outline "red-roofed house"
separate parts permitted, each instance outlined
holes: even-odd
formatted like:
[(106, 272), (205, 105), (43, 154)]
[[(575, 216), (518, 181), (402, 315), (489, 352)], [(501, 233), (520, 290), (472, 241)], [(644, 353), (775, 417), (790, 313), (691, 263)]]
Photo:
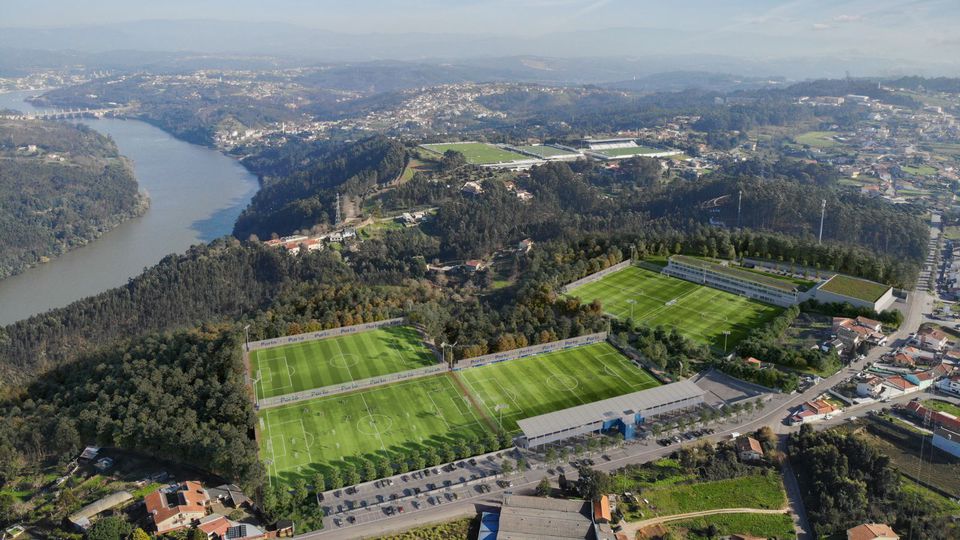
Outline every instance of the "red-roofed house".
[(917, 339), (921, 347), (925, 349), (939, 352), (945, 347), (948, 341), (948, 336), (941, 330), (929, 327), (918, 332)]
[(740, 460), (743, 461), (755, 461), (760, 460), (763, 456), (763, 450), (761, 445), (757, 439), (746, 435), (745, 437), (741, 437), (736, 440), (736, 446)]
[(212, 514), (201, 519), (197, 526), (197, 528), (205, 533), (208, 539), (212, 540), (224, 537), (231, 526), (231, 522), (224, 516), (219, 514)]
[(847, 540), (899, 540), (900, 537), (894, 532), (892, 528), (885, 524), (867, 523), (847, 530)]
[(191, 526), (194, 521), (202, 519), (206, 514), (209, 498), (208, 494), (199, 482), (187, 481), (172, 490), (165, 488), (153, 492), (147, 495), (144, 500), (147, 512), (151, 517), (158, 533), (162, 534), (171, 531)]
[(839, 410), (828, 402), (822, 399), (817, 400), (811, 401), (803, 403), (796, 413), (790, 419), (791, 423), (802, 423), (814, 421), (822, 419)]
[(946, 413), (929, 409), (921, 405), (920, 401), (912, 401), (904, 408), (908, 411), (924, 424), (939, 426), (955, 431), (960, 431), (960, 419), (953, 415)]
[(753, 357), (748, 357), (745, 361), (747, 364), (753, 366), (751, 367), (759, 368), (762, 366), (762, 362), (759, 360)]
[(892, 364), (896, 365), (896, 366), (912, 368), (916, 366), (916, 362), (913, 357), (902, 352), (899, 352), (893, 356), (892, 360)]
[(594, 514), (594, 523), (610, 523), (612, 518), (611, 513), (609, 497), (606, 495), (602, 495), (599, 500), (593, 502)]
[(840, 317), (833, 317), (833, 330), (847, 348), (853, 350), (861, 343), (865, 342), (879, 345), (883, 345), (887, 341), (887, 337), (880, 332), (881, 324), (874, 320), (861, 317), (855, 319)]
[(884, 385), (889, 388), (898, 395), (914, 392), (919, 390), (919, 386), (907, 380), (901, 376), (894, 376), (884, 380)]

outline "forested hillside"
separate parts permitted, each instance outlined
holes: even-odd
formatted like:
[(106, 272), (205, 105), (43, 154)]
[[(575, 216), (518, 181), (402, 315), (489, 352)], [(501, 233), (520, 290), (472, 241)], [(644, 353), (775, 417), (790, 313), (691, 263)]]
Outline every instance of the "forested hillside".
[(234, 228), (234, 236), (244, 239), (253, 234), (265, 239), (273, 234), (286, 235), (300, 229), (308, 229), (316, 225), (333, 223), (336, 214), (335, 205), (336, 194), (358, 195), (378, 186), (395, 180), (403, 171), (407, 158), (405, 149), (399, 142), (378, 136), (336, 149), (291, 170), (283, 158), (278, 160), (278, 170), (274, 172), (267, 161), (261, 159), (258, 164), (264, 185), (240, 216)]
[(112, 140), (84, 126), (65, 123), (4, 119), (0, 123), (0, 278), (6, 277), (93, 240), (125, 220), (140, 214), (145, 208), (146, 200), (141, 198), (131, 167), (120, 155)]
[(206, 326), (196, 330), (139, 339), (83, 356), (71, 364), (42, 376), (28, 387), (30, 399), (0, 405), (0, 485), (27, 465), (51, 459), (62, 464), (72, 460), (84, 446), (91, 443), (134, 450), (162, 459), (172, 459), (202, 468), (251, 487), (256, 486), (262, 477), (262, 469), (251, 434), (253, 427), (253, 406), (246, 393), (241, 352), (242, 333), (214, 326)]

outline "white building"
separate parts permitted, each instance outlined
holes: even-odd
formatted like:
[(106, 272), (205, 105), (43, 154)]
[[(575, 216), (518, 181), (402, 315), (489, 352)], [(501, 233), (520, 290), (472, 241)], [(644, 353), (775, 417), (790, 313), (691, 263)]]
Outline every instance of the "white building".
[(668, 258), (668, 265), (662, 270), (663, 274), (734, 293), (767, 303), (786, 307), (802, 301), (800, 290), (795, 284), (766, 275), (748, 271), (739, 268), (681, 255), (674, 255)]

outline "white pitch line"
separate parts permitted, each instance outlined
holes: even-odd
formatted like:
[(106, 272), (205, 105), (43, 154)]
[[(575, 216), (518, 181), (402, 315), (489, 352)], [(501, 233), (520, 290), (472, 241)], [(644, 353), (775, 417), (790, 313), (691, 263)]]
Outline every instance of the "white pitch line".
[[(376, 432), (377, 437), (380, 442), (382, 450), (386, 450), (386, 448), (381, 435), (380, 436), (380, 431), (375, 422), (373, 422), (372, 425)], [(361, 392), (360, 395), (370, 418), (373, 420), (373, 414), (368, 405), (366, 401), (364, 396), (365, 392)]]

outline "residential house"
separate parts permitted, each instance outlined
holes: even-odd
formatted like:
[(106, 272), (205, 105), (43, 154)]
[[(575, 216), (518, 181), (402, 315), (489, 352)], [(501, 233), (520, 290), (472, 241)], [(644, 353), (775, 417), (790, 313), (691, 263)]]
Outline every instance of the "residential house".
[(760, 360), (753, 357), (748, 357), (745, 361), (746, 363), (752, 367), (758, 368), (762, 367), (762, 363)]
[(612, 518), (609, 498), (607, 495), (603, 495), (593, 503), (594, 515), (594, 523), (610, 523)]
[(934, 434), (932, 441), (933, 446), (938, 448), (956, 457), (960, 457), (960, 430), (953, 430), (942, 427), (935, 427)]
[(217, 540), (221, 538), (225, 538), (228, 530), (231, 526), (231, 522), (224, 516), (220, 514), (211, 514), (201, 519), (197, 525), (197, 528), (207, 535), (208, 540)]
[(281, 538), (292, 537), (295, 535), (295, 524), (292, 520), (286, 519), (278, 520), (275, 526), (277, 536)]
[(757, 461), (763, 458), (763, 450), (761, 445), (757, 439), (749, 436), (746, 436), (736, 439), (736, 448), (741, 461)]
[(868, 343), (876, 345), (882, 345), (887, 341), (887, 337), (880, 332), (881, 324), (876, 321), (862, 317), (858, 317), (855, 319), (840, 317), (834, 317), (833, 322), (833, 328), (834, 332), (844, 345), (846, 349), (854, 350), (862, 343)]
[(901, 352), (909, 356), (918, 364), (931, 365), (936, 363), (936, 355), (935, 353), (911, 346), (906, 346), (901, 348), (899, 352)]
[(532, 239), (526, 238), (528, 239), (521, 240), (518, 244), (517, 250), (521, 253), (528, 253), (532, 250), (534, 243)]
[(211, 501), (217, 501), (226, 506), (233, 508), (240, 508), (246, 506), (252, 507), (253, 503), (251, 499), (243, 493), (240, 487), (234, 484), (225, 484), (212, 488), (206, 489)]
[(824, 399), (818, 399), (813, 401), (809, 401), (802, 404), (790, 419), (790, 423), (804, 423), (823, 419), (839, 410)]
[(199, 482), (193, 481), (187, 481), (173, 488), (162, 488), (147, 495), (144, 500), (147, 512), (151, 517), (158, 534), (162, 534), (191, 526), (193, 522), (201, 519), (205, 516), (209, 502), (209, 495)]
[(469, 195), (479, 195), (484, 192), (483, 187), (478, 182), (472, 181), (467, 181), (462, 187), (461, 191)]
[(885, 524), (867, 523), (847, 530), (847, 540), (899, 540), (900, 537), (894, 532), (892, 528)]
[(892, 356), (891, 363), (894, 365), (900, 367), (912, 368), (916, 367), (916, 362), (913, 357), (903, 352), (899, 352)]
[(888, 387), (891, 394), (894, 395), (901, 395), (918, 391), (919, 389), (919, 385), (912, 382), (901, 376), (895, 376), (888, 378), (884, 381), (884, 385)]
[(221, 540), (259, 540), (267, 538), (267, 534), (261, 529), (253, 525), (244, 523), (231, 522), (231, 526), (227, 531), (226, 536), (221, 538)]
[(873, 376), (863, 381), (857, 383), (857, 394), (862, 397), (868, 397), (878, 399), (882, 396), (885, 390), (882, 377)]
[(960, 396), (960, 374), (941, 379), (937, 384), (938, 389), (943, 392)]
[(904, 409), (911, 414), (924, 425), (929, 425), (942, 427), (954, 431), (960, 431), (960, 419), (951, 414), (926, 408), (917, 400), (909, 402)]
[(486, 267), (486, 263), (481, 260), (468, 260), (463, 265), (466, 270), (471, 273), (476, 272), (482, 270)]
[(928, 327), (917, 333), (917, 339), (921, 347), (927, 350), (938, 352), (942, 350), (947, 345), (948, 337), (944, 332), (936, 328)]

